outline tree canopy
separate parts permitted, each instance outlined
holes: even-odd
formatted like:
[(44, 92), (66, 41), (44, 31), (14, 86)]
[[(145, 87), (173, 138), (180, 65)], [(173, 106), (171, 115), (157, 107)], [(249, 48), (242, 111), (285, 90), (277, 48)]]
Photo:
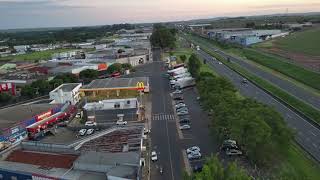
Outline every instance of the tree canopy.
[(177, 33), (176, 29), (171, 29), (164, 26), (160, 24), (155, 24), (153, 27), (153, 32), (150, 38), (151, 43), (153, 47), (167, 48), (171, 49), (175, 47), (176, 45), (176, 33)]
[(228, 138), (236, 139), (241, 148), (251, 161), (259, 165), (267, 166), (271, 165), (282, 158), (286, 153), (287, 148), (293, 139), (293, 132), (287, 127), (283, 118), (279, 113), (272, 108), (249, 98), (239, 98), (233, 85), (226, 79), (222, 77), (217, 77), (211, 74), (210, 75), (201, 73), (200, 77), (198, 78), (197, 85), (199, 92), (205, 108), (209, 110), (213, 110), (214, 114), (212, 121), (212, 130), (218, 134), (221, 140)]
[(207, 160), (203, 167), (201, 172), (196, 173), (190, 176), (186, 175), (185, 174), (184, 180), (251, 180), (251, 179), (246, 173), (243, 169), (239, 168), (236, 163), (230, 163), (225, 169), (223, 166), (219, 161), (217, 157), (218, 156), (212, 156), (207, 159)]
[(200, 71), (201, 63), (197, 56), (193, 53), (189, 58), (188, 63), (188, 69), (190, 73), (193, 77), (198, 78)]

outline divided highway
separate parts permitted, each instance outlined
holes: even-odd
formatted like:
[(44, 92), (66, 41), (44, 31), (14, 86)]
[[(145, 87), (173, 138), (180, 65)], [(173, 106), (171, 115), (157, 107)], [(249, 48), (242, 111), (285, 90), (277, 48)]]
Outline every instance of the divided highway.
[(212, 47), (207, 47), (209, 48), (213, 51), (214, 51), (221, 56), (225, 58), (229, 58), (232, 62), (236, 63), (242, 67), (243, 68), (252, 73), (258, 77), (262, 78), (277, 86), (292, 95), (304, 102), (314, 107), (315, 108), (320, 110), (320, 96), (302, 88), (291, 82), (281, 78), (271, 73), (265, 71), (259, 68), (254, 65), (249, 63), (245, 60), (231, 56), (224, 52), (216, 48)]
[(216, 72), (221, 75), (229, 79), (239, 90), (241, 94), (247, 97), (253, 98), (260, 102), (267, 104), (274, 107), (278, 112), (280, 112), (285, 119), (289, 127), (293, 128), (296, 132), (295, 140), (311, 155), (318, 161), (320, 162), (320, 130), (314, 126), (290, 109), (275, 99), (264, 91), (258, 87), (251, 83), (246, 84), (242, 84), (243, 77), (238, 74), (223, 64), (219, 64), (218, 61), (214, 61), (211, 56), (203, 51), (201, 50), (197, 52), (202, 58), (207, 60), (207, 64)]

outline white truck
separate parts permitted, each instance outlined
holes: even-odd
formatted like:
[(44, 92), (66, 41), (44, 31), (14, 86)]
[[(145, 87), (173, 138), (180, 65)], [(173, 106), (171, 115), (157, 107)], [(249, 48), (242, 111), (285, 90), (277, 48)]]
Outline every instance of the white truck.
[(169, 70), (168, 69), (167, 73), (173, 73), (177, 71), (179, 71), (183, 69), (185, 69), (185, 67), (180, 67), (175, 69)]
[(191, 77), (191, 74), (188, 72), (185, 73), (176, 75), (171, 78), (175, 80), (177, 80), (175, 79), (186, 77)]
[(183, 74), (188, 72), (189, 71), (185, 68), (186, 69), (182, 69), (178, 71), (173, 72), (172, 75), (175, 76), (180, 75), (178, 74)]
[(183, 78), (179, 80), (174, 83), (174, 88), (177, 89), (183, 89), (189, 87), (195, 86), (196, 85), (195, 80), (195, 79), (191, 77), (186, 77), (188, 78)]

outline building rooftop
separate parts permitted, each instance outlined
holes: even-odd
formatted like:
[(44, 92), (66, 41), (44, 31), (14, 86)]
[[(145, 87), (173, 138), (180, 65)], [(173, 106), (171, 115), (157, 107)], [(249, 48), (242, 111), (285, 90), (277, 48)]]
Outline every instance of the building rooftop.
[(67, 84), (63, 84), (58, 87), (51, 92), (55, 92), (61, 89), (61, 90), (65, 92), (69, 92), (71, 91), (79, 85), (82, 83), (65, 83)]
[[(84, 153), (76, 160), (74, 164), (74, 168), (77, 169), (95, 170), (99, 172), (106, 172), (108, 176), (113, 176), (131, 179), (136, 179), (140, 162), (140, 154), (136, 152), (116, 153), (106, 153), (90, 151), (85, 153)], [(95, 168), (98, 165), (99, 169)]]
[(125, 88), (136, 87), (138, 82), (143, 82), (145, 86), (148, 85), (149, 81), (149, 78), (147, 77), (135, 77), (133, 78), (110, 78), (93, 80), (90, 84), (87, 85), (82, 87), (82, 89), (89, 89), (110, 88), (110, 89)]
[(15, 162), (5, 161), (0, 161), (0, 167), (1, 169), (5, 169), (12, 172), (27, 172), (36, 177), (41, 176), (38, 178), (52, 177), (59, 178), (63, 177), (63, 179), (72, 180), (84, 180), (88, 179), (93, 180), (103, 180), (107, 179), (105, 173), (91, 172), (87, 171), (73, 170), (62, 168), (47, 168), (36, 165)]
[(115, 124), (117, 120), (119, 120), (118, 114), (122, 114), (124, 115), (123, 118), (124, 121), (137, 121), (137, 114), (138, 108), (131, 108), (129, 109), (117, 109), (105, 110), (87, 111), (87, 115), (90, 116), (95, 116), (95, 118), (97, 122), (98, 123)]
[(0, 110), (0, 128), (7, 128), (21, 121), (30, 119), (34, 116), (40, 114), (49, 110), (57, 106), (57, 104), (54, 105), (45, 103), (43, 104), (25, 104), (11, 107), (3, 109)]
[(112, 132), (94, 139), (84, 143), (80, 148), (80, 152), (86, 151), (107, 152), (111, 153), (130, 152), (136, 152), (141, 150), (141, 142), (143, 130), (143, 126), (132, 126), (130, 127), (124, 128), (113, 131)]
[(68, 169), (72, 167), (74, 161), (76, 160), (78, 156), (77, 155), (59, 154), (47, 153), (43, 153), (27, 151), (19, 150), (14, 150), (6, 159), (6, 161), (16, 162), (28, 164), (36, 165), (47, 168), (63, 168)]

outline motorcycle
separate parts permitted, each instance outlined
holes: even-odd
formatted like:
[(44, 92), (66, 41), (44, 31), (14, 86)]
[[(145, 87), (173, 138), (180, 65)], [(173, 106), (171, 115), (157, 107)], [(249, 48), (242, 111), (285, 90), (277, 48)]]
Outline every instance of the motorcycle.
[(161, 166), (160, 169), (160, 174), (163, 174), (163, 170)]

